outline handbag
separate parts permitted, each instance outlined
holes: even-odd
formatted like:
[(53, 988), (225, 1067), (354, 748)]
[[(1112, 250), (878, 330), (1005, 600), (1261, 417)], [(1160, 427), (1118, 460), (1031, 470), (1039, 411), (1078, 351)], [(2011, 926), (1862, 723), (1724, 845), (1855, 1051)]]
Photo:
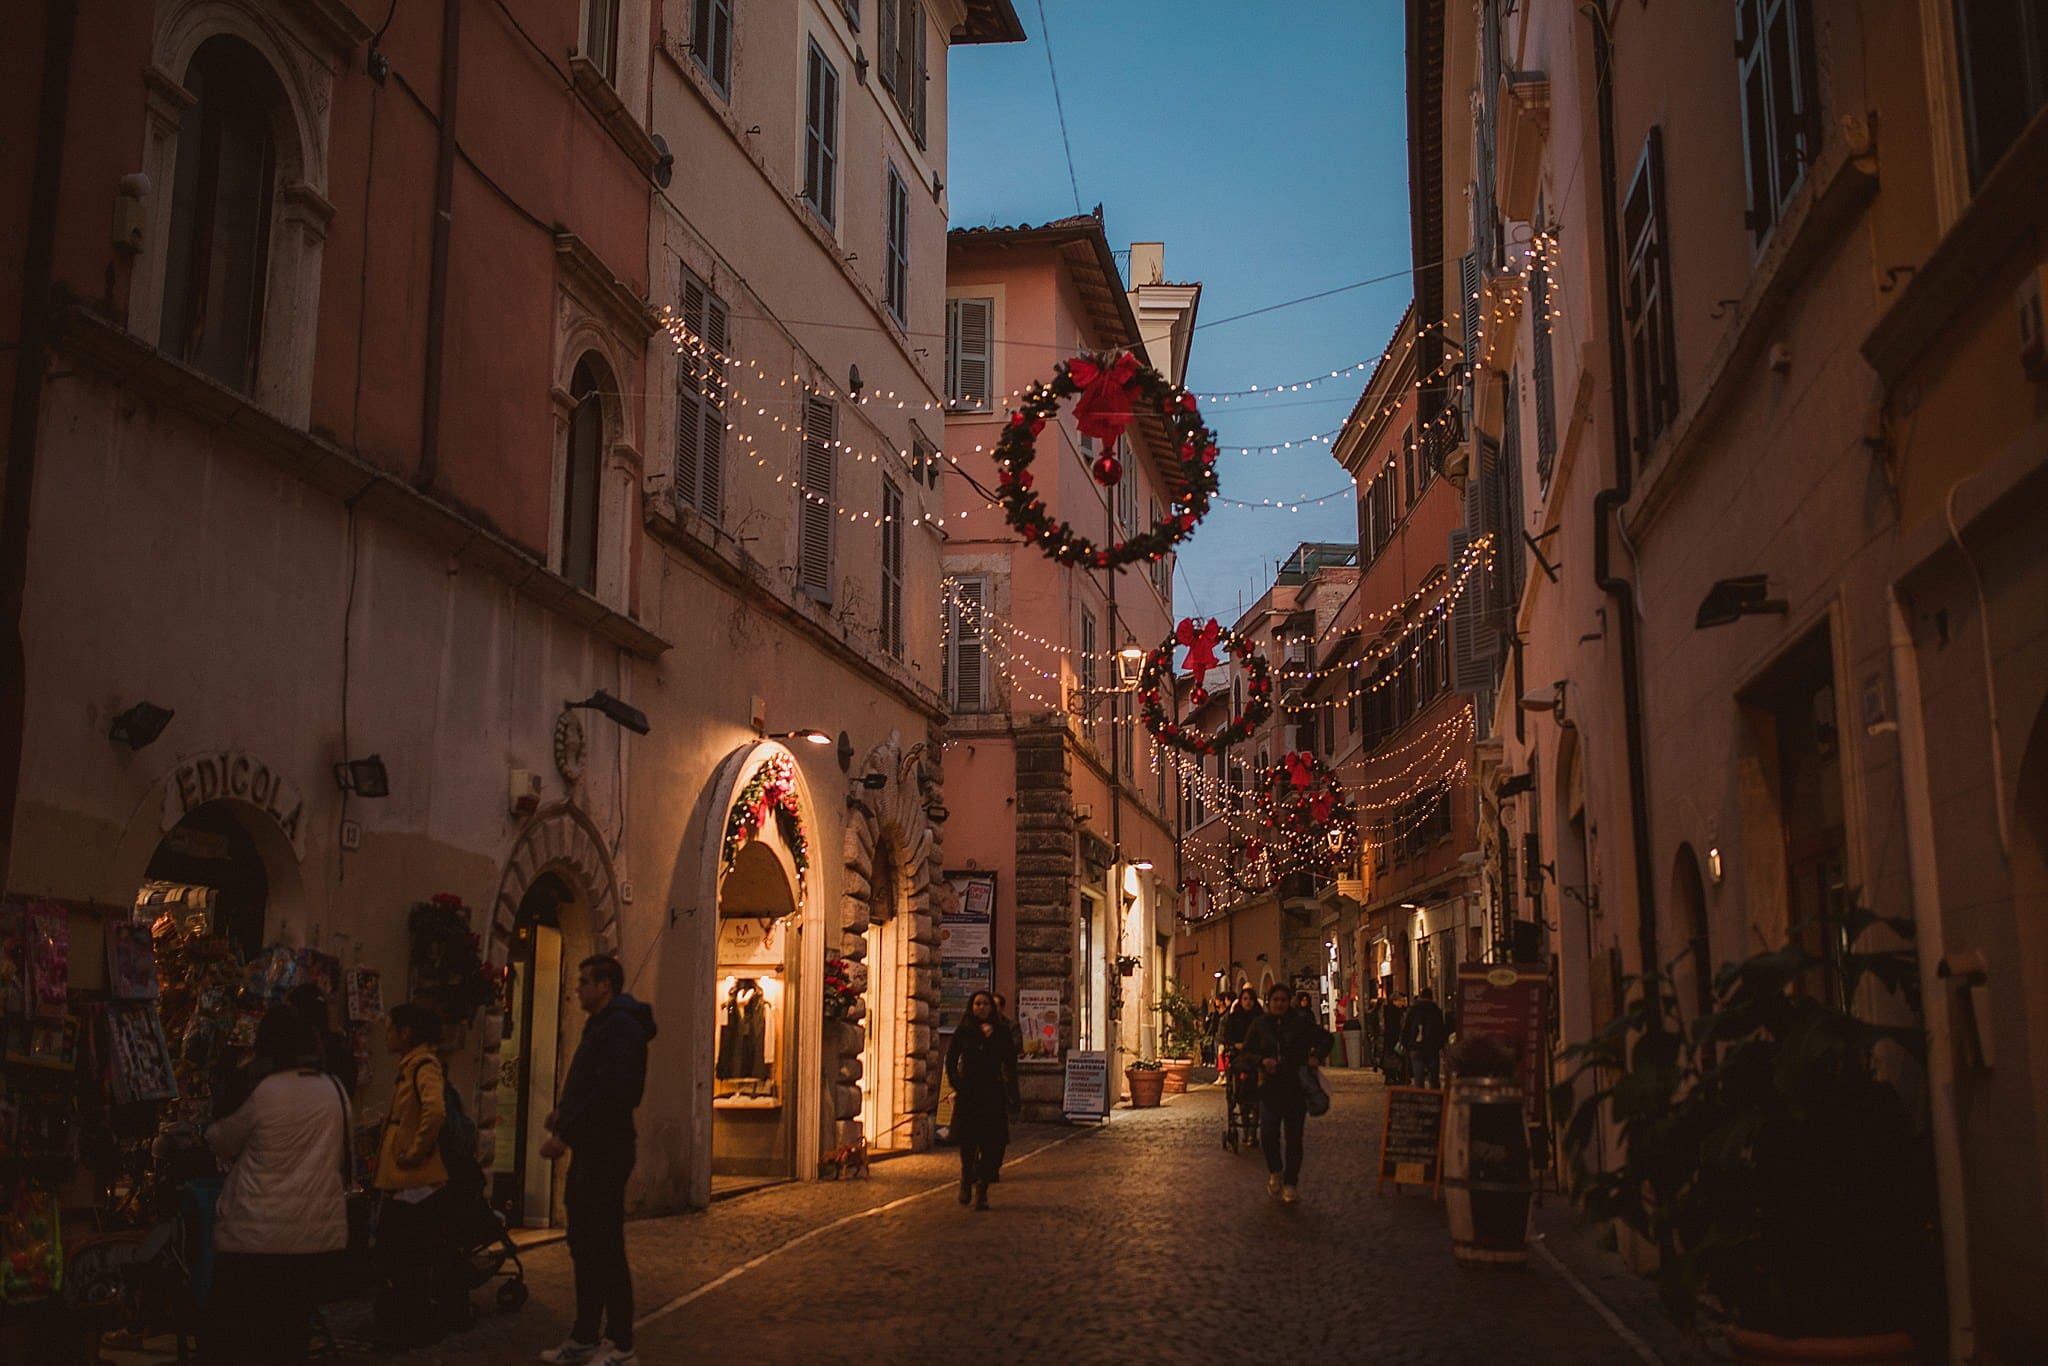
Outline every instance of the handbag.
[(1331, 1106), (1331, 1099), (1321, 1080), (1319, 1071), (1305, 1065), (1300, 1068), (1300, 1085), (1306, 1104), (1307, 1114), (1314, 1116), (1321, 1116), (1327, 1113)]

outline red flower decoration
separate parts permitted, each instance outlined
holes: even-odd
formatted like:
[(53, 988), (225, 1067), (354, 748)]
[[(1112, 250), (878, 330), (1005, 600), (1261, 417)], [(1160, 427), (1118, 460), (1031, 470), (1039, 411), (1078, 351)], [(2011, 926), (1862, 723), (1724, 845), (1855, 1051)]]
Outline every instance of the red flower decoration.
[[(1130, 424), (1133, 414), (1130, 386), (1141, 366), (1133, 354), (1124, 351), (1106, 370), (1101, 370), (1083, 384), (1084, 392), (1074, 405), (1074, 413), (1081, 434), (1106, 442), (1114, 442)], [(1073, 376), (1073, 367), (1070, 363), (1069, 374)]]

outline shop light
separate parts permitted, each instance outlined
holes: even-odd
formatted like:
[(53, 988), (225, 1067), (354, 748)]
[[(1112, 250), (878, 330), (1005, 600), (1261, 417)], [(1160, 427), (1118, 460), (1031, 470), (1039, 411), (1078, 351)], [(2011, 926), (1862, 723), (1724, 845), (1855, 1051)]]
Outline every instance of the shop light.
[(1136, 689), (1141, 681), (1145, 651), (1134, 643), (1129, 643), (1117, 652), (1116, 664), (1120, 686), (1126, 690)]
[(1134, 900), (1139, 897), (1142, 889), (1142, 880), (1138, 864), (1130, 864), (1125, 867), (1122, 883), (1125, 895)]
[(374, 754), (364, 759), (343, 761), (334, 765), (334, 775), (338, 786), (345, 792), (364, 798), (381, 798), (389, 796), (390, 788), (388, 772), (380, 756)]
[(645, 735), (650, 732), (650, 724), (644, 712), (600, 689), (582, 702), (564, 702), (567, 710), (585, 709), (594, 710), (620, 726), (636, 734)]
[(1695, 629), (1706, 629), (1732, 623), (1747, 615), (1785, 614), (1790, 610), (1786, 600), (1770, 598), (1767, 575), (1753, 574), (1717, 580), (1711, 587), (1696, 611)]
[(822, 729), (806, 728), (788, 732), (774, 733), (768, 738), (780, 740), (800, 740), (814, 745), (823, 746), (833, 744), (833, 737)]
[(1135, 869), (1147, 871), (1151, 870), (1154, 866), (1153, 861), (1148, 859), (1140, 858), (1131, 862), (1130, 866)]
[(1718, 846), (1711, 846), (1707, 852), (1707, 861), (1709, 875), (1713, 884), (1719, 886), (1723, 880), (1723, 864), (1721, 851)]
[(143, 699), (113, 717), (108, 738), (115, 743), (127, 745), (131, 750), (140, 750), (156, 740), (174, 716), (174, 711)]

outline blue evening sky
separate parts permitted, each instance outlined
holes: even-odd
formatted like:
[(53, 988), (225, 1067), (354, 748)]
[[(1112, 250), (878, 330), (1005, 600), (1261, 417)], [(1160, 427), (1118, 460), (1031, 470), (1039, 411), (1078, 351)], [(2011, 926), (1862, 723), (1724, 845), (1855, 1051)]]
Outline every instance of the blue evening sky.
[[(1188, 383), (1197, 392), (1246, 389), (1345, 369), (1383, 349), (1413, 290), (1406, 276), (1231, 323), (1227, 317), (1409, 267), (1402, 6), (1395, 0), (1252, 8), (1235, 0), (1043, 0), (1083, 212), (1102, 202), (1109, 241), (1120, 250), (1134, 240), (1164, 241), (1167, 278), (1204, 284)], [(954, 48), (951, 57), (949, 196), (955, 227), (1044, 222), (1075, 213), (1037, 0), (1014, 0), (1029, 36), (1025, 44)], [(1322, 506), (1294, 512), (1217, 505), (1186, 547), (1175, 592), (1178, 613), (1232, 618), (1270, 582), (1276, 562), (1302, 540), (1357, 540), (1348, 479), (1323, 444), (1279, 453), (1221, 457), (1222, 498), (1287, 500), (1345, 490)], [(1340, 426), (1368, 378), (1359, 372), (1304, 392), (1204, 406), (1225, 447), (1293, 441)]]

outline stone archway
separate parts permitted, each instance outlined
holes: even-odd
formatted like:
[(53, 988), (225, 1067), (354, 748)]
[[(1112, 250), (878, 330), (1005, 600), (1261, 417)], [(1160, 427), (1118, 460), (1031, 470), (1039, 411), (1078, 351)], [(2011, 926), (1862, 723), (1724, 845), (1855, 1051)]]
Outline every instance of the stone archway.
[[(905, 748), (896, 732), (865, 756), (852, 775), (844, 849), (844, 869), (834, 953), (853, 964), (852, 981), (864, 1000), (852, 1017), (837, 1024), (825, 1048), (836, 1138), (840, 1145), (881, 1136), (862, 1133), (863, 1063), (868, 1024), (867, 1004), (874, 989), (892, 993), (891, 1006), (901, 1012), (900, 1027), (891, 1031), (902, 1042), (901, 1075), (866, 1078), (868, 1085), (890, 1086), (905, 1116), (923, 1116), (936, 1105), (939, 1079), (937, 1013), (939, 990), (938, 945), (944, 888), (941, 826), (945, 818), (937, 745), (930, 739)], [(891, 983), (897, 964), (871, 984), (867, 934), (877, 907), (906, 920), (899, 933), (907, 942), (899, 980)], [(928, 1143), (928, 1125), (912, 1121), (912, 1146)], [(872, 776), (882, 781), (872, 788), (861, 780)]]
[[(617, 953), (619, 904), (615, 872), (601, 832), (579, 808), (565, 802), (537, 812), (521, 830), (508, 857), (491, 909), (489, 930), (485, 937), (485, 958), (494, 967), (504, 969), (510, 957), (520, 907), (530, 888), (550, 873), (570, 882), (582, 900), (594, 952)], [(498, 1116), (498, 1089), (504, 1021), (502, 1004), (495, 1004), (485, 1013), (475, 1110), (480, 1153), (492, 1153)]]

